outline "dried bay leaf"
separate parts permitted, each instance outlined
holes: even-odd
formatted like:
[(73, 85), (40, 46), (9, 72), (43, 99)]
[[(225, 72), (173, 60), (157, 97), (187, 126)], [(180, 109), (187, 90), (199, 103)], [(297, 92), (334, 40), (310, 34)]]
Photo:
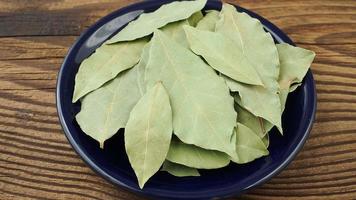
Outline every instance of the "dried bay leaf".
[(261, 138), (262, 138), (267, 134), (269, 130), (266, 130), (265, 122), (262, 118), (255, 116), (251, 113), (239, 105), (235, 105), (235, 108), (238, 114), (237, 121), (238, 122), (246, 126), (252, 130)]
[(253, 86), (237, 82), (227, 77), (226, 81), (231, 91), (238, 92), (240, 97), (237, 101), (240, 105), (255, 115), (264, 119), (277, 126), (280, 132), (283, 133), (281, 122), (281, 105), (278, 93), (279, 91), (279, 85), (277, 81), (279, 74), (279, 61), (278, 52), (271, 35), (265, 32), (262, 25), (258, 20), (251, 17), (245, 13), (241, 13), (237, 12), (234, 6), (228, 4), (224, 4), (221, 13), (221, 19), (217, 22), (216, 31), (234, 40), (236, 45), (240, 46), (241, 53), (245, 54), (248, 59), (253, 65), (256, 70), (259, 74), (264, 86)]
[(282, 132), (281, 116), (289, 93), (295, 90), (301, 83), (315, 56), (314, 52), (284, 44), (275, 45), (271, 34), (264, 31), (262, 23), (246, 14), (237, 12), (234, 6), (224, 3), (221, 12), (207, 11), (204, 17), (201, 10), (208, 0), (194, 0), (173, 2), (162, 6), (154, 12), (142, 14), (99, 48), (89, 57), (82, 62), (78, 72), (72, 101), (82, 100), (82, 108), (76, 117), (79, 125), (85, 133), (98, 141), (103, 149), (105, 140), (109, 139), (121, 128), (125, 128), (125, 147), (129, 161), (137, 177), (139, 187), (143, 188), (147, 181), (160, 169), (178, 177), (200, 176), (198, 169), (215, 169), (225, 167), (232, 161), (239, 164), (247, 163), (269, 154), (268, 148), (270, 140), (268, 132), (275, 126)]
[(235, 110), (237, 111), (238, 115), (237, 122), (240, 123), (249, 128), (258, 136), (261, 138), (263, 143), (265, 144), (266, 148), (268, 148), (269, 144), (269, 134), (268, 132), (272, 129), (273, 125), (267, 121), (262, 118), (255, 116), (251, 113), (237, 104), (235, 104)]
[(218, 151), (204, 149), (194, 145), (186, 144), (182, 142), (177, 139), (173, 138), (171, 142), (170, 148), (166, 158), (168, 161), (186, 166), (193, 168), (202, 169), (213, 169), (220, 168), (224, 167), (228, 165), (230, 161), (230, 157), (226, 154)]
[(280, 68), (279, 82), (283, 84), (283, 88), (285, 88), (289, 85), (295, 84), (297, 83), (301, 83), (315, 57), (315, 53), (312, 51), (290, 45), (286, 43), (276, 44), (278, 50), (281, 67)]
[(192, 27), (196, 27), (200, 20), (204, 19), (202, 18), (204, 17), (202, 12), (200, 11), (199, 11), (195, 13), (190, 17), (188, 19), (189, 25), (194, 26)]
[[(292, 46), (288, 44), (277, 44), (277, 48), (279, 53), (280, 61), (280, 73), (279, 77), (280, 93), (279, 95), (280, 99), (283, 113), (284, 108), (288, 94), (288, 93), (293, 91), (300, 85), (310, 66), (315, 56), (314, 52), (300, 48)], [(237, 113), (239, 113), (237, 121), (243, 124), (251, 129), (260, 136), (267, 147), (268, 147), (269, 143), (269, 138), (267, 133), (273, 128), (273, 125), (267, 121), (261, 118), (254, 115), (240, 106), (235, 106)]]
[(290, 88), (289, 92), (293, 92), (299, 87), (303, 84), (301, 83), (294, 83), (296, 84), (292, 84)]
[(137, 80), (139, 88), (139, 90), (142, 97), (144, 93), (145, 95), (146, 90), (145, 75), (146, 66), (149, 58), (149, 55), (150, 43), (147, 43), (144, 47), (142, 51), (141, 57), (139, 62), (137, 65), (137, 72), (138, 70)]
[(208, 11), (206, 15), (200, 20), (196, 27), (201, 30), (211, 31), (215, 31), (215, 27), (217, 22), (220, 18), (219, 16), (219, 12), (214, 10), (210, 10), (212, 11)]
[(235, 80), (241, 82), (248, 84), (257, 85), (263, 85), (258, 73), (248, 60), (243, 54), (236, 50), (237, 46), (234, 41), (226, 37), (222, 34), (208, 31), (201, 30), (188, 26), (184, 26), (184, 30), (186, 34), (190, 47), (194, 53), (201, 56), (208, 62), (211, 67), (225, 75), (230, 77)]
[(270, 143), (269, 136), (268, 132), (262, 139), (262, 141), (265, 145), (267, 149), (268, 148)]
[(146, 38), (136, 41), (128, 42), (112, 45), (107, 45), (105, 44), (100, 47), (89, 57), (82, 62), (79, 69), (75, 79), (75, 85), (72, 102), (75, 102), (90, 92), (98, 88), (107, 82), (114, 78), (121, 72), (132, 67), (139, 62), (140, 57), (142, 49), (147, 42)]
[(182, 46), (186, 48), (189, 48), (189, 45), (184, 31), (183, 28), (184, 25), (189, 25), (189, 22), (186, 20), (181, 20), (183, 21), (174, 22), (167, 25), (161, 29), (164, 33), (176, 42)]
[(178, 164), (170, 162), (166, 160), (163, 164), (161, 171), (165, 171), (172, 175), (176, 176), (177, 177), (197, 176), (200, 176), (200, 174), (197, 169), (193, 168)]
[(138, 180), (140, 188), (142, 189), (147, 180), (159, 170), (165, 159), (168, 152), (172, 134), (172, 111), (170, 106), (169, 97), (164, 87), (161, 82), (157, 82), (138, 102), (132, 110), (129, 117), (125, 130), (125, 147), (131, 165), (134, 170)]
[[(246, 123), (249, 128), (253, 129), (260, 137), (264, 137), (274, 126), (274, 125), (265, 119), (262, 118), (254, 115), (254, 114), (247, 110), (243, 108), (241, 115), (238, 119), (238, 121), (250, 120), (250, 123)], [(234, 98), (236, 103), (242, 108), (239, 104), (240, 103), (241, 105), (241, 100), (239, 95), (235, 95)], [(254, 126), (254, 125), (258, 124), (260, 126)], [(253, 125), (254, 127), (255, 128), (251, 128)], [(242, 123), (242, 124), (246, 125), (243, 123)]]
[(280, 63), (281, 63), (280, 67), (279, 84), (281, 92), (280, 93), (280, 99), (282, 108), (282, 112), (283, 112), (288, 94), (291, 91), (295, 90), (295, 86), (291, 89), (291, 85), (301, 83), (303, 79), (310, 67), (315, 57), (315, 53), (309, 50), (303, 49), (304, 48), (295, 47), (285, 43), (281, 44), (277, 44), (277, 47), (279, 55)]
[(267, 121), (260, 117), (255, 116), (251, 113), (237, 104), (235, 104), (235, 110), (237, 111), (238, 115), (237, 122), (238, 122), (242, 124), (251, 129), (255, 134), (261, 138), (263, 142), (268, 148), (269, 144), (269, 137), (268, 133), (273, 127), (273, 125)]
[[(277, 44), (277, 48), (279, 53), (279, 57), (281, 65), (280, 66), (279, 82), (280, 88), (280, 93), (279, 95), (282, 109), (281, 111), (283, 112), (287, 97), (289, 92), (293, 92), (303, 79), (309, 68), (315, 56), (314, 52), (286, 44)], [(265, 144), (268, 144), (268, 140), (266, 134), (274, 127), (271, 123), (254, 115), (248, 111), (238, 106), (237, 111), (239, 113), (238, 117), (238, 121), (252, 129), (256, 133), (261, 137), (263, 137)]]
[[(280, 65), (279, 83), (280, 87), (280, 94), (279, 94), (282, 110), (282, 114), (284, 109), (288, 93), (293, 91), (299, 86), (307, 72), (315, 56), (314, 52), (300, 48), (292, 46), (288, 44), (277, 44), (277, 48), (279, 53)], [(238, 120), (241, 123), (249, 127), (250, 128), (261, 137), (263, 137), (265, 144), (269, 144), (269, 141), (266, 135), (273, 127), (271, 123), (254, 115), (240, 106), (237, 106)]]
[(184, 25), (196, 26), (196, 25), (200, 20), (203, 16), (202, 12), (200, 11), (198, 12), (193, 14), (190, 18), (183, 20), (175, 22), (170, 23), (160, 29), (172, 39), (181, 45), (188, 48), (189, 46), (183, 28)]
[(138, 67), (135, 67), (121, 73), (113, 80), (109, 82), (102, 87), (85, 96), (82, 101), (81, 107), (81, 111), (76, 115), (76, 119), (79, 125), (84, 132), (100, 143), (100, 147), (103, 148), (105, 140), (111, 138), (120, 128), (124, 128), (126, 124), (132, 109), (141, 97), (142, 95), (138, 81), (139, 74)]
[(160, 29), (172, 39), (181, 45), (187, 48), (189, 48), (189, 46), (183, 27), (184, 25), (191, 26), (196, 26), (196, 24), (203, 16), (203, 15), (200, 10), (199, 12), (198, 12), (194, 14), (189, 18), (188, 19), (170, 23), (162, 28)]
[(251, 129), (244, 125), (240, 123), (237, 123), (236, 132), (236, 148), (237, 158), (239, 159), (233, 159), (231, 160), (239, 164), (247, 163), (252, 161), (263, 156), (265, 156), (269, 154), (267, 148), (261, 139), (261, 138), (256, 135)]
[(270, 128), (266, 128), (266, 132), (275, 125), (281, 133), (283, 133), (281, 121), (281, 105), (278, 93), (277, 94), (278, 89), (274, 90), (268, 89), (258, 86), (250, 86), (245, 84), (239, 83), (233, 80), (226, 78), (228, 85), (232, 91), (239, 91), (238, 96), (235, 96), (235, 100), (239, 105), (243, 107), (254, 115), (268, 121), (267, 125), (268, 124), (272, 124)]
[(172, 22), (178, 21), (189, 18), (191, 16), (195, 13), (201, 10), (205, 5), (207, 0), (195, 0), (193, 1), (176, 1), (162, 6), (154, 12), (141, 14), (138, 19), (129, 23), (126, 27), (108, 41), (109, 44), (124, 41), (131, 41), (152, 34), (155, 30), (164, 26)]
[(157, 30), (152, 38), (150, 47), (150, 57), (146, 69), (146, 77), (148, 88), (157, 81), (161, 80), (169, 93), (173, 112), (173, 126), (175, 134), (185, 143), (195, 145), (207, 149), (221, 151), (233, 156), (235, 151), (235, 146), (231, 139), (236, 121), (236, 113), (233, 107), (234, 102), (223, 79), (217, 75), (213, 69), (197, 56), (171, 39), (161, 31)]
[(235, 42), (242, 54), (244, 54), (258, 72), (262, 72), (260, 73), (264, 76), (260, 78), (272, 80), (271, 81), (262, 80), (266, 82), (266, 86), (270, 87), (272, 81), (278, 79), (279, 71), (279, 60), (277, 48), (271, 35), (264, 30), (261, 22), (245, 13), (237, 12), (235, 7), (229, 4), (224, 4), (221, 13), (221, 19), (217, 22), (216, 27), (216, 31), (225, 35), (235, 41)]

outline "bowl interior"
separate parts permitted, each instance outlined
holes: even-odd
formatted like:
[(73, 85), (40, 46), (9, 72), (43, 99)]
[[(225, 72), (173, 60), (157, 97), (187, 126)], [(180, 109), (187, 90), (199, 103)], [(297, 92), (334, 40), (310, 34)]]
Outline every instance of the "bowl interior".
[[(72, 146), (90, 167), (105, 178), (118, 185), (135, 192), (153, 197), (170, 198), (205, 198), (219, 196), (228, 196), (238, 194), (265, 181), (277, 173), (289, 163), (302, 146), (310, 130), (315, 112), (315, 91), (313, 77), (309, 71), (302, 86), (289, 95), (282, 121), (284, 130), (284, 136), (280, 135), (274, 128), (270, 134), (270, 155), (244, 165), (231, 164), (225, 168), (214, 170), (201, 170), (201, 177), (176, 178), (165, 172), (159, 172), (148, 182), (143, 190), (139, 190), (135, 175), (128, 161), (123, 143), (123, 129), (105, 143), (105, 149), (100, 149), (98, 143), (82, 132), (75, 119), (75, 115), (80, 111), (80, 103), (72, 104), (71, 100), (73, 91), (75, 75), (82, 60), (87, 57), (104, 41), (141, 13), (153, 11), (162, 5), (162, 1), (147, 1), (149, 2), (138, 3), (117, 11), (103, 18), (84, 33), (73, 46), (65, 59), (58, 77), (57, 90), (57, 103), (58, 113), (65, 133)], [(265, 27), (273, 36), (276, 42), (285, 42), (293, 44), (291, 40), (276, 27), (265, 19), (247, 10), (237, 7), (241, 11), (245, 12), (261, 20)], [(221, 10), (221, 2), (208, 1), (205, 10)]]

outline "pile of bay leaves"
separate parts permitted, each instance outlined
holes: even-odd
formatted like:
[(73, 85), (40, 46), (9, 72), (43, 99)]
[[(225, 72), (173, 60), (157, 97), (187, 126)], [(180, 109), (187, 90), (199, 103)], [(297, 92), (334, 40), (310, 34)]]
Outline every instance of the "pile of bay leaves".
[(247, 163), (269, 154), (268, 150), (269, 140), (268, 133), (274, 126), (283, 134), (281, 117), (288, 94), (296, 89), (301, 83), (315, 56), (314, 52), (284, 44), (275, 44), (271, 35), (265, 31), (259, 21), (245, 13), (237, 12), (234, 6), (225, 3), (221, 11), (202, 11), (207, 0), (194, 1), (177, 1), (162, 6), (154, 12), (142, 14), (100, 47), (89, 57), (82, 62), (76, 77), (73, 102), (81, 100), (81, 110), (76, 116), (76, 120), (84, 132), (99, 142), (103, 149), (105, 141), (117, 133), (120, 128), (125, 128), (125, 147), (131, 165), (134, 170), (141, 188), (160, 169), (176, 176), (199, 176), (198, 169), (215, 169), (227, 166), (231, 161), (240, 164)]

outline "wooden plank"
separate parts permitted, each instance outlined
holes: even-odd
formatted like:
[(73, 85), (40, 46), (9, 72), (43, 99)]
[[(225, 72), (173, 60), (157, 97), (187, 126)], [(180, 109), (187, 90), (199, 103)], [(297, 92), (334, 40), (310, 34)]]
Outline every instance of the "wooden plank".
[(6, 37), (0, 38), (1, 43), (4, 43), (0, 47), (0, 60), (11, 60), (30, 59), (34, 60), (34, 59), (57, 58), (63, 58), (66, 54), (68, 49), (74, 42), (77, 38), (76, 36), (68, 37), (58, 36), (60, 37), (52, 36), (42, 37)]
[[(257, 0), (252, 1), (248, 0), (231, 0), (226, 2), (234, 3), (252, 10), (262, 15), (266, 18), (270, 20), (282, 29), (298, 43), (338, 44), (351, 43), (356, 44), (356, 14), (354, 11), (356, 8), (354, 1), (343, 0), (335, 1), (315, 0), (317, 1), (265, 1), (262, 3)], [(31, 1), (30, 5), (25, 1), (16, 0), (12, 1), (0, 1), (0, 36), (35, 36), (58, 35), (78, 35), (84, 30), (100, 18), (117, 9), (138, 1), (132, 0), (120, 0), (90, 1), (86, 0), (66, 2), (50, 1), (40, 1), (42, 0)]]
[[(0, 69), (2, 72), (0, 75), (0, 90), (41, 89), (54, 89), (56, 80), (57, 73), (69, 46), (74, 42), (76, 38), (71, 36), (56, 36), (50, 37), (20, 37), (0, 38), (1, 47), (0, 48)], [(352, 67), (356, 65), (356, 47), (351, 43), (346, 45), (299, 45), (302, 47), (310, 49), (316, 52), (317, 56), (315, 62), (312, 67), (317, 83), (318, 92), (321, 94), (320, 99), (324, 98), (323, 93), (338, 95), (343, 95), (344, 98), (349, 98), (356, 93), (356, 69)]]

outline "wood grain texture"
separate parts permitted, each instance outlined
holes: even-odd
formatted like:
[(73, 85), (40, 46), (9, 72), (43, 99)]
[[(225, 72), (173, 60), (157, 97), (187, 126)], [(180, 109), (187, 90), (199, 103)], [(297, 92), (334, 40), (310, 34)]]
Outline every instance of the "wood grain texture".
[[(113, 186), (92, 172), (73, 151), (61, 130), (56, 113), (55, 104), (55, 85), (58, 70), (68, 49), (82, 31), (97, 20), (116, 9), (137, 1), (133, 0), (106, 0), (102, 1), (84, 0), (0, 0), (0, 160), (0, 199), (144, 199)], [(336, 1), (322, 0), (311, 1), (301, 0), (288, 1), (276, 0), (261, 1), (257, 0), (247, 0), (235, 1), (226, 1), (235, 3), (259, 13), (277, 25), (290, 36), (298, 45), (315, 51), (318, 55), (312, 68), (317, 83), (318, 99), (317, 118), (310, 137), (301, 153), (297, 157), (282, 173), (267, 183), (243, 196), (238, 199), (274, 199), (278, 200), (313, 199), (356, 199), (356, 1), (340, 0)]]

